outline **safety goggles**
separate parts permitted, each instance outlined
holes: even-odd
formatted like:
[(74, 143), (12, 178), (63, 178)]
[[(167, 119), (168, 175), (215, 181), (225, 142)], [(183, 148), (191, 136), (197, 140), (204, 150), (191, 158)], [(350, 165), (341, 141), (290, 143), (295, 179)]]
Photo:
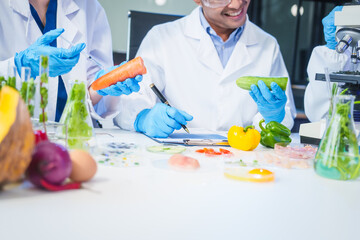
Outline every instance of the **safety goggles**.
[(202, 0), (203, 4), (207, 7), (211, 8), (215, 8), (224, 7), (228, 5), (231, 1), (232, 0)]

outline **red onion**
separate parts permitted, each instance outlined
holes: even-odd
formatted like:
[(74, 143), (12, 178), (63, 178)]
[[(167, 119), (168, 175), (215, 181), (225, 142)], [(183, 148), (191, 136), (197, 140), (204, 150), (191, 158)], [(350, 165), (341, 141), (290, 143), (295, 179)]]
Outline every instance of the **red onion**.
[(36, 146), (32, 156), (32, 160), (28, 169), (27, 170), (27, 177), (35, 186), (42, 187), (41, 180), (42, 180), (54, 185), (61, 185), (65, 180), (70, 175), (72, 166), (70, 156), (67, 150), (64, 146), (47, 141), (43, 141)]

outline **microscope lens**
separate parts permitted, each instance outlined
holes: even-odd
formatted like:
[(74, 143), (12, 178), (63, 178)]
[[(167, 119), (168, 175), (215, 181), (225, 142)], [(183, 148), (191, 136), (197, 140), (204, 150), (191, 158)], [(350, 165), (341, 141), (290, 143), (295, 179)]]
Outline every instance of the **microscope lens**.
[(352, 38), (350, 35), (345, 35), (339, 42), (337, 46), (336, 47), (336, 51), (339, 53), (344, 53), (346, 50), (350, 45), (353, 39)]

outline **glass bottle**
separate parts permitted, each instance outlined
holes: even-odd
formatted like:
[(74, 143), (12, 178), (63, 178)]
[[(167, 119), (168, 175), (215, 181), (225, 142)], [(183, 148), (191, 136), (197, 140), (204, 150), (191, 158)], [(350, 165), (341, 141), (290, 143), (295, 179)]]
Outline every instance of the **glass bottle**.
[(329, 124), (321, 141), (315, 157), (315, 169), (316, 173), (323, 177), (340, 180), (345, 180), (356, 179), (360, 174), (359, 152), (355, 130), (353, 116), (354, 96), (346, 95), (339, 95), (334, 98), (333, 105), (333, 110)]
[(71, 83), (71, 90), (69, 95), (62, 115), (59, 123), (66, 125), (67, 127), (67, 144), (70, 149), (79, 149), (90, 150), (90, 146), (91, 147), (95, 145), (95, 134), (94, 134), (92, 122), (87, 103), (87, 96), (88, 94), (85, 82), (77, 81), (77, 80)]

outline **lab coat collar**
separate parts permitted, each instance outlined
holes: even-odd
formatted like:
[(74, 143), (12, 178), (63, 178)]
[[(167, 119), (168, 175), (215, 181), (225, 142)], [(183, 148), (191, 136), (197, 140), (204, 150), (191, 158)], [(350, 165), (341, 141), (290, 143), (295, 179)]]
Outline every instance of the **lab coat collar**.
[(221, 75), (223, 70), (222, 64), (219, 58), (215, 47), (212, 41), (210, 36), (206, 33), (205, 29), (201, 25), (199, 12), (200, 10), (198, 6), (190, 15), (185, 18), (185, 23), (184, 34), (188, 37), (197, 40), (199, 40), (196, 54), (200, 62), (210, 70), (215, 72), (216, 74)]
[(194, 9), (191, 14), (186, 17), (185, 24), (184, 32), (185, 36), (196, 39), (200, 39), (201, 37), (201, 31), (204, 31), (203, 27), (201, 25), (199, 11), (200, 11), (200, 7), (198, 7)]
[[(259, 38), (256, 32), (257, 26), (250, 22), (248, 16), (245, 23), (244, 30), (232, 53), (230, 58), (224, 70), (222, 78), (224, 82), (232, 81), (238, 78), (242, 74), (237, 71), (249, 65), (254, 61), (258, 61), (251, 54), (249, 50), (250, 47), (258, 44)], [(238, 55), (241, 54), (241, 57)]]
[[(29, 3), (28, 1), (20, 0), (9, 0), (10, 7), (15, 11), (27, 18), (29, 18), (31, 11), (30, 13)], [(59, 5), (61, 5), (64, 13), (66, 14), (64, 15), (69, 15), (73, 13), (78, 11), (80, 9), (78, 5), (72, 0), (60, 0), (58, 4)]]
[[(58, 7), (58, 11), (60, 11), (64, 13), (64, 15), (60, 14), (58, 14), (58, 25), (59, 29), (60, 27), (65, 29), (64, 33), (62, 34), (64, 38), (68, 40), (73, 44), (75, 44), (75, 38), (79, 31), (77, 26), (72, 22), (75, 22), (70, 20), (74, 18), (74, 16), (73, 15), (78, 13), (80, 9), (76, 2), (72, 0), (59, 0)], [(59, 47), (63, 47), (68, 48), (72, 46), (61, 38), (58, 38)]]
[(9, 0), (9, 2), (10, 8), (11, 8), (16, 12), (20, 14), (24, 17), (28, 19), (29, 18), (31, 13), (30, 12), (29, 2), (28, 1), (20, 0)]
[[(13, 8), (13, 11), (19, 14), (23, 17), (25, 24), (25, 34), (27, 41), (29, 41), (31, 44), (34, 40), (34, 33), (28, 30), (31, 28), (30, 23), (31, 17), (30, 6), (28, 1), (20, 0), (9, 0), (9, 5), (12, 10)], [(39, 30), (38, 30), (39, 32), (41, 31)]]
[(246, 21), (244, 27), (244, 29), (239, 41), (243, 42), (246, 46), (249, 46), (257, 44), (259, 39), (254, 30), (254, 28), (258, 28), (249, 20), (248, 14), (246, 17)]
[[(185, 36), (195, 39), (200, 40), (197, 51), (197, 56), (199, 57), (199, 61), (206, 66), (211, 70), (215, 72), (220, 76), (224, 77), (227, 76), (240, 66), (244, 66), (248, 64), (252, 60), (247, 50), (247, 46), (258, 44), (258, 40), (255, 31), (253, 31), (255, 27), (249, 20), (247, 15), (243, 33), (235, 47), (233, 52), (224, 70), (215, 47), (210, 37), (203, 28), (201, 24), (200, 17), (200, 7), (197, 7), (189, 16), (185, 18), (184, 32)], [(239, 62), (239, 59), (234, 55), (239, 52), (249, 57), (240, 59), (246, 59), (246, 61)]]
[(80, 10), (79, 6), (78, 6), (74, 0), (60, 0), (63, 11), (66, 14), (64, 15), (69, 15), (76, 12)]
[[(70, 15), (76, 14), (80, 9), (76, 2), (72, 0), (58, 0), (58, 13), (59, 11), (65, 14), (64, 18), (62, 14), (57, 14), (58, 18), (57, 19), (57, 24), (59, 28), (61, 27), (65, 29), (65, 31), (63, 34), (65, 38), (73, 43), (74, 40), (78, 32), (78, 29), (70, 19)], [(29, 5), (29, 1), (19, 0), (9, 0), (9, 4), (12, 9), (16, 12), (20, 14), (25, 18), (27, 22), (26, 27), (26, 35), (30, 42), (33, 36), (30, 36), (29, 31), (30, 22), (31, 18), (31, 14)], [(57, 42), (60, 43), (58, 47), (70, 47), (70, 45), (64, 41), (60, 37)]]
[[(196, 8), (192, 11), (192, 12), (187, 18), (186, 16), (184, 32), (185, 36), (196, 39), (200, 39), (203, 37), (202, 33), (204, 29), (201, 24), (200, 17), (200, 6)], [(244, 31), (241, 36), (239, 41), (243, 42), (246, 46), (253, 45), (259, 42), (254, 31), (252, 31), (253, 23), (250, 22), (248, 15), (246, 17), (246, 21), (244, 27)]]

